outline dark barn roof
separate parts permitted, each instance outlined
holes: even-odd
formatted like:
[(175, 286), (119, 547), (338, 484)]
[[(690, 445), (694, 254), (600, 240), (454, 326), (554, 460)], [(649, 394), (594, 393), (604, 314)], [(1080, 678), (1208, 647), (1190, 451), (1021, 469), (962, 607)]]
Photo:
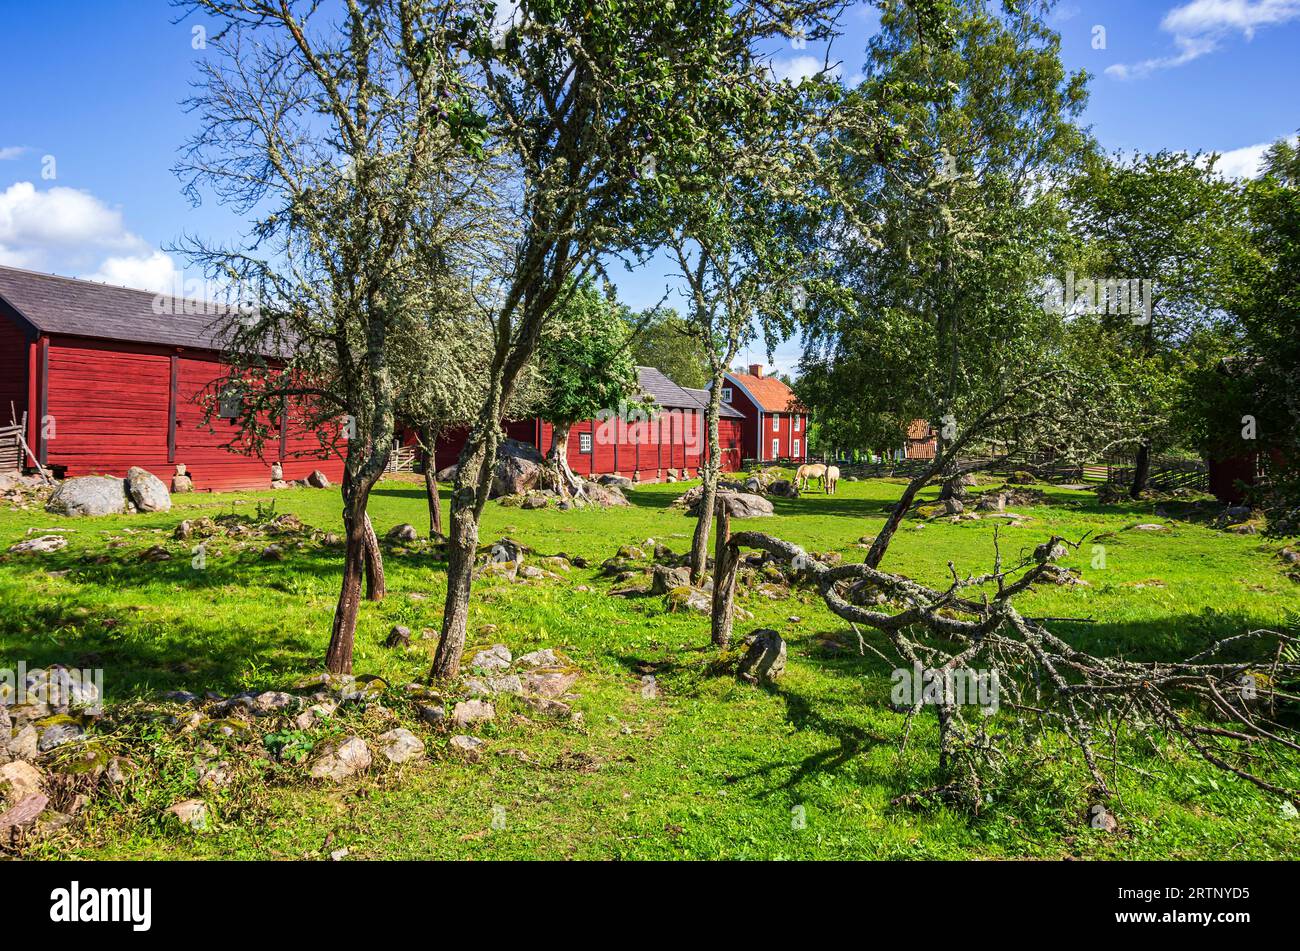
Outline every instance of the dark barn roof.
[(218, 305), (82, 280), (0, 266), (0, 299), (30, 326), (43, 333), (214, 350), (223, 349), (214, 334), (224, 319)]
[[(683, 388), (685, 392), (692, 396), (703, 408), (707, 408), (709, 397), (709, 390), (703, 389)], [(745, 419), (744, 415), (725, 402), (720, 404), (720, 418)]]
[(651, 367), (637, 366), (639, 385), (642, 392), (652, 397), (659, 406), (669, 408), (700, 409), (699, 401), (686, 390), (674, 382), (659, 370)]

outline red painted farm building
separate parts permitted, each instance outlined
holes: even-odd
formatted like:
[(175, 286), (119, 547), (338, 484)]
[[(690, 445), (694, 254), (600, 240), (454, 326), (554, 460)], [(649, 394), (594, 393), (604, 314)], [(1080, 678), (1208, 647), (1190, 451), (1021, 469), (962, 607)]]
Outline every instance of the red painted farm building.
[[(586, 420), (571, 426), (568, 444), (568, 461), (571, 469), (580, 476), (618, 474), (640, 482), (662, 481), (671, 471), (679, 478), (695, 477), (706, 456), (708, 439), (704, 422), (708, 391), (682, 388), (657, 369), (638, 366), (640, 392), (653, 398), (658, 409), (652, 414), (624, 420), (611, 413), (611, 418)], [(741, 467), (744, 415), (725, 405), (720, 412), (719, 431), (723, 471), (736, 471)], [(532, 446), (545, 455), (553, 441), (553, 425), (538, 418), (506, 422), (503, 427), (508, 437)], [(456, 462), (466, 437), (463, 430), (446, 434), (436, 446), (437, 466), (443, 467)], [(412, 433), (403, 440), (409, 444), (415, 441)]]
[(292, 411), (269, 423), (274, 428), (259, 457), (227, 449), (236, 434), (235, 421), (216, 414), (208, 421), (201, 399), (225, 373), (219, 348), (211, 336), (212, 306), (123, 288), (0, 266), (0, 426), (26, 415), (25, 439), (41, 463), (66, 476), (101, 474), (121, 476), (135, 464), (166, 480), (176, 464), (185, 464), (198, 491), (269, 487), (271, 462), (281, 462), (285, 479), (301, 479), (318, 468), (333, 480), (341, 479), (343, 461), (336, 451), (326, 452), (315, 432), (294, 427)]
[(782, 460), (801, 462), (807, 459), (807, 414), (790, 387), (776, 376), (764, 376), (762, 365), (749, 365), (748, 373), (728, 373), (723, 389), (723, 403), (742, 416), (741, 455), (746, 459), (756, 459), (764, 462)]

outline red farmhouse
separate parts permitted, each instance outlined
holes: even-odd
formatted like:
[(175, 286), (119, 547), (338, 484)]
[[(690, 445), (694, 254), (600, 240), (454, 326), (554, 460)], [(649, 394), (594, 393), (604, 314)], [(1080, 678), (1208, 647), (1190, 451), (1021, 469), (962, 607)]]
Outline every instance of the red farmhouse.
[[(707, 432), (704, 419), (708, 392), (680, 387), (656, 368), (638, 367), (640, 392), (653, 398), (657, 408), (655, 414), (622, 419), (613, 407), (607, 418), (582, 421), (571, 426), (568, 444), (569, 468), (582, 477), (619, 474), (639, 482), (660, 481), (671, 472), (678, 478), (694, 477), (707, 454)], [(723, 471), (735, 471), (741, 466), (743, 415), (724, 405), (720, 414), (719, 429)], [(506, 422), (503, 427), (508, 437), (532, 446), (545, 455), (551, 446), (554, 427), (539, 418)], [(462, 429), (440, 438), (436, 451), (439, 466), (453, 463), (458, 457), (466, 436)], [(414, 442), (413, 433), (405, 441)]]
[(26, 414), (25, 439), (42, 463), (65, 475), (107, 474), (121, 476), (135, 464), (167, 480), (175, 464), (185, 464), (197, 490), (269, 488), (271, 462), (282, 462), (285, 479), (301, 479), (318, 467), (333, 480), (341, 479), (343, 462), (337, 454), (322, 459), (321, 442), (312, 431), (295, 430), (286, 416), (277, 421), (279, 439), (269, 439), (262, 458), (225, 449), (235, 434), (233, 419), (214, 417), (207, 423), (199, 399), (225, 372), (218, 347), (211, 337), (211, 305), (78, 280), (0, 266), (0, 426)]
[(802, 463), (807, 457), (807, 415), (791, 389), (776, 376), (763, 376), (761, 364), (749, 366), (749, 373), (728, 373), (723, 388), (723, 402), (743, 415), (742, 436), (742, 456), (763, 461), (787, 460)]

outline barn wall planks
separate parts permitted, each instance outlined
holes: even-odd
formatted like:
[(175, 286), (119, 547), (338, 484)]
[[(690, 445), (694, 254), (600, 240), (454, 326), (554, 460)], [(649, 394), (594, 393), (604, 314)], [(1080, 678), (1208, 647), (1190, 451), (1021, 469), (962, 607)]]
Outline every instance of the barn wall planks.
[[(158, 346), (54, 337), (49, 350), (48, 406), (53, 422), (53, 436), (45, 442), (50, 465), (66, 466), (69, 477), (97, 473), (123, 475), (131, 465), (139, 465), (168, 480), (176, 462), (186, 464), (197, 490), (217, 490), (270, 487), (269, 464), (279, 458), (278, 419), (269, 422), (273, 432), (261, 455), (230, 448), (238, 433), (232, 421), (214, 418), (206, 420), (202, 396), (225, 371), (216, 354)], [(328, 454), (315, 434), (300, 429), (287, 433), (285, 475), (289, 479), (302, 478), (318, 467), (335, 482), (342, 477), (343, 460), (336, 453)], [(175, 400), (172, 394), (173, 356), (175, 360)], [(169, 453), (169, 434), (174, 437), (174, 450)]]
[(21, 422), (23, 413), (27, 410), (28, 394), (28, 379), (29, 343), (25, 334), (14, 322), (0, 314), (0, 426), (8, 426), (11, 421), (11, 404), (17, 421)]

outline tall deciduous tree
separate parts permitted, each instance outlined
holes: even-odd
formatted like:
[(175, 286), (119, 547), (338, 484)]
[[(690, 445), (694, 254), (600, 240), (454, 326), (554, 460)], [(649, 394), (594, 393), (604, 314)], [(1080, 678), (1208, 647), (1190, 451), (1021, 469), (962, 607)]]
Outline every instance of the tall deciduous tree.
[[(455, 4), (397, 0), (324, 7), (309, 0), (183, 0), (177, 6), (207, 15), (220, 23), (200, 64), (199, 91), (191, 102), (200, 127), (177, 168), (194, 200), (207, 188), (232, 209), (255, 216), (246, 240), (233, 249), (190, 242), (188, 248), (210, 273), (233, 284), (255, 289), (261, 310), (226, 327), (236, 378), (260, 374), (267, 384), (256, 391), (267, 407), (287, 395), (306, 397), (345, 419), (346, 457), (342, 488), (347, 539), (344, 572), (325, 666), (334, 673), (350, 672), (365, 562), (368, 496), (385, 467), (394, 437), (397, 388), (393, 376), (394, 342), (417, 316), (429, 279), (430, 249), (421, 225), (432, 205), (445, 201), (446, 167), (477, 144), (474, 122), (467, 121), (461, 72), (451, 58), (452, 31), (459, 28)], [(282, 355), (271, 374), (264, 354)]]
[(598, 265), (601, 256), (633, 245), (642, 195), (660, 187), (654, 169), (680, 183), (686, 163), (674, 159), (709, 135), (701, 105), (704, 92), (734, 79), (736, 96), (746, 96), (753, 70), (755, 44), (776, 35), (792, 35), (802, 21), (823, 16), (836, 5), (826, 0), (799, 0), (784, 4), (696, 0), (672, 5), (578, 0), (522, 0), (503, 33), (488, 16), (480, 17), (465, 43), (466, 73), (475, 76), (490, 149), (512, 162), (520, 238), (500, 263), (493, 295), (493, 356), (488, 368), (487, 394), (464, 446), (452, 498), (447, 597), (441, 637), (432, 668), (434, 678), (455, 677), (463, 654), (480, 517), (488, 496), (500, 421), (523, 368), (532, 360), (550, 315), (564, 313), (565, 300)]
[[(1224, 323), (1224, 264), (1240, 237), (1240, 208), (1235, 185), (1216, 173), (1214, 158), (1167, 151), (1130, 157), (1094, 157), (1070, 186), (1069, 203), (1074, 231), (1083, 240), (1082, 258), (1101, 281), (1143, 281), (1143, 300), (1140, 308), (1101, 307), (1096, 319), (1120, 348), (1117, 358), (1128, 364), (1136, 391), (1141, 395), (1148, 415), (1154, 419), (1170, 418), (1182, 375), (1188, 371), (1190, 344), (1197, 335)], [(1152, 452), (1180, 437), (1170, 426), (1152, 427), (1139, 434), (1131, 492), (1135, 498), (1147, 487)]]

